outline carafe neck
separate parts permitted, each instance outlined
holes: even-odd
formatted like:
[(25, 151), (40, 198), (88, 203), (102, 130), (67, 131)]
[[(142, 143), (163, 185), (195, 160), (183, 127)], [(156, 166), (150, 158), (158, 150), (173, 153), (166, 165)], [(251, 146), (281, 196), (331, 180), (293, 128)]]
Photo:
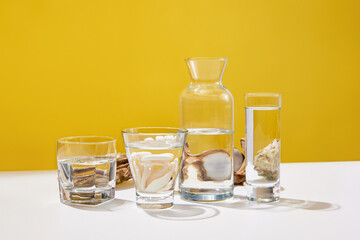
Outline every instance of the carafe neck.
[(202, 85), (215, 86), (222, 85), (221, 81), (224, 70), (226, 65), (227, 59), (225, 58), (188, 58), (186, 60), (190, 74), (191, 80), (191, 85)]

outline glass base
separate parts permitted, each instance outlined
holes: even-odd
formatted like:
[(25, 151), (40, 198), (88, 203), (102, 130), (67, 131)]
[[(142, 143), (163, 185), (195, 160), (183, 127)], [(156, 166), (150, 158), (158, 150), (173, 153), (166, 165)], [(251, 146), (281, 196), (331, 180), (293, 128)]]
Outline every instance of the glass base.
[(173, 206), (174, 198), (174, 194), (173, 192), (167, 193), (158, 194), (146, 193), (142, 193), (136, 192), (136, 204), (140, 207), (144, 209), (164, 209), (169, 208)]
[(114, 199), (115, 193), (115, 188), (110, 188), (112, 189), (99, 190), (101, 189), (96, 189), (96, 191), (92, 190), (85, 190), (73, 189), (69, 190), (63, 189), (62, 190), (60, 194), (60, 201), (65, 204), (76, 204), (93, 205), (97, 205), (113, 199)]
[(225, 189), (215, 189), (209, 190), (201, 189), (203, 190), (186, 188), (181, 188), (179, 192), (181, 197), (186, 200), (199, 201), (209, 202), (226, 200), (227, 199), (232, 197), (233, 195), (233, 188)]
[(280, 184), (278, 183), (272, 186), (266, 186), (252, 185), (248, 183), (246, 183), (247, 198), (249, 201), (253, 201), (261, 203), (265, 203), (274, 202), (278, 201), (280, 197)]

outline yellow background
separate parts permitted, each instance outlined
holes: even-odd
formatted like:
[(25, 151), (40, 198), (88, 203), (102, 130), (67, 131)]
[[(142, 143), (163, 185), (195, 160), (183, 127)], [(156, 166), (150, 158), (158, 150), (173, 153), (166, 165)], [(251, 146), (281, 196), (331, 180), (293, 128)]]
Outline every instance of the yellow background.
[(235, 102), (235, 140), (238, 147), (240, 137), (244, 136), (244, 94), (248, 92), (277, 92), (283, 95), (282, 126), (282, 162), (360, 160), (360, 113), (360, 1), (300, 0), (289, 1), (281, 0), (231, 0), (227, 1), (195, 0), (128, 1), (114, 0), (99, 1), (87, 0), (0, 0), (0, 130), (0, 170), (56, 169), (56, 139), (66, 136), (83, 135), (106, 135), (116, 137), (120, 140), (119, 149), (122, 149), (121, 129), (139, 126), (178, 126), (178, 101), (180, 93), (190, 83), (184, 57), (219, 56), (230, 58), (223, 79), (224, 85), (232, 92)]

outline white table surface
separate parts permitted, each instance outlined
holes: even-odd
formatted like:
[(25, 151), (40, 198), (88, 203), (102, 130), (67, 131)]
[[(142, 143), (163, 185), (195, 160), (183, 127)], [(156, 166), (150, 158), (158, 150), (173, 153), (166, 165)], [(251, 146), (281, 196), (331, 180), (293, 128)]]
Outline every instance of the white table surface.
[(69, 206), (60, 203), (59, 197), (56, 171), (0, 172), (0, 239), (46, 239), (50, 240), (63, 239), (168, 239), (240, 239), (360, 239), (360, 162), (299, 163), (281, 164), (281, 199), (278, 203), (264, 204), (251, 203), (244, 199), (244, 187), (236, 187), (234, 198), (226, 201), (208, 204), (183, 201), (176, 195), (174, 208), (166, 210), (143, 210), (135, 206), (135, 194), (131, 184), (126, 184), (116, 191), (116, 198), (108, 203), (98, 206)]

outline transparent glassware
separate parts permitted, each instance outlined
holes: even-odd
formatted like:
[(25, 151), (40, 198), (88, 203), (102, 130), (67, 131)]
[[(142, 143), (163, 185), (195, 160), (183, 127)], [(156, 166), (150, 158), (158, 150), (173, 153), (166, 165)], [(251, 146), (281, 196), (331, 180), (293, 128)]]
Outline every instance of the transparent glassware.
[(60, 198), (62, 203), (71, 203), (95, 205), (113, 199), (115, 194), (116, 154), (116, 139), (111, 137), (89, 136), (81, 136), (77, 137), (68, 137), (62, 138), (57, 141), (57, 156), (58, 174)]
[(260, 202), (271, 202), (279, 200), (280, 190), (280, 163), (281, 159), (280, 142), (280, 121), (281, 99), (281, 95), (276, 93), (247, 93), (245, 97), (246, 127), (246, 157), (247, 161), (246, 174), (246, 182), (247, 196), (248, 200)]
[(178, 172), (179, 167), (183, 153), (184, 145), (186, 140), (187, 130), (175, 128), (130, 128), (122, 131), (124, 142), (129, 163), (136, 190), (136, 202), (139, 207), (147, 209), (163, 209), (173, 206), (174, 196), (174, 187)]
[(185, 199), (201, 201), (212, 201), (221, 200), (229, 198), (233, 195), (233, 143), (234, 139), (233, 132), (233, 98), (229, 90), (224, 87), (221, 82), (223, 73), (227, 62), (227, 58), (190, 58), (186, 60), (191, 79), (190, 85), (183, 91), (180, 97), (180, 127), (187, 129), (188, 131), (187, 143), (185, 147), (184, 156), (181, 166), (179, 181), (180, 195)]

